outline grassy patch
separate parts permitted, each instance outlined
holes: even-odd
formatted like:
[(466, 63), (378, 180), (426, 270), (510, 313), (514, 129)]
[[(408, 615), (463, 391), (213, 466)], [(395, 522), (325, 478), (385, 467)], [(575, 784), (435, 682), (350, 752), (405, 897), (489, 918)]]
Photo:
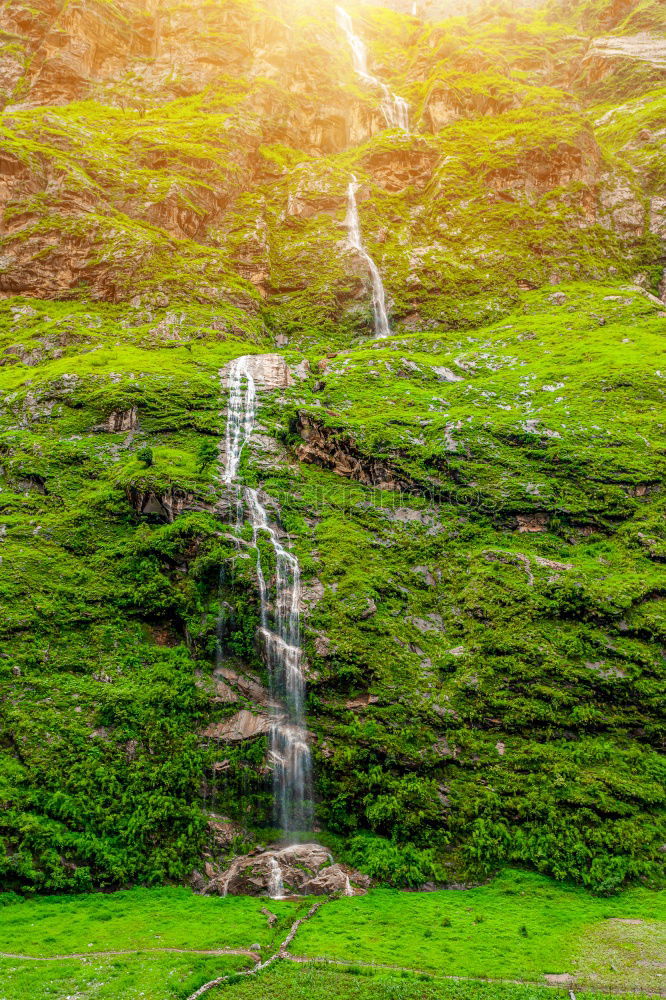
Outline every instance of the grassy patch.
[[(395, 974), (353, 966), (349, 969), (337, 969), (320, 965), (302, 967), (289, 963), (281, 963), (263, 975), (226, 986), (210, 993), (211, 1000), (313, 1000), (330, 1000), (331, 995), (343, 1000), (566, 1000), (569, 993), (565, 990), (526, 985), (448, 981), (432, 976), (409, 973)], [(609, 995), (596, 991), (585, 994), (585, 1000), (609, 1000)]]
[(76, 897), (56, 896), (10, 902), (1, 909), (0, 951), (39, 956), (54, 956), (93, 951), (181, 948), (200, 950), (232, 948), (249, 949), (251, 945), (258, 944), (267, 951), (277, 938), (282, 927), (293, 919), (297, 906), (286, 902), (271, 902), (271, 909), (280, 916), (280, 923), (272, 931), (261, 911), (264, 901), (248, 897), (226, 898), (196, 895), (187, 888), (135, 889), (108, 894), (95, 893)]
[(617, 918), (666, 920), (666, 902), (663, 894), (657, 895), (644, 890), (632, 890), (613, 900), (594, 899), (579, 888), (560, 886), (534, 875), (508, 871), (488, 885), (465, 891), (450, 890), (423, 894), (373, 890), (366, 896), (331, 902), (299, 932), (293, 951), (309, 957), (405, 966), (433, 973), (495, 979), (522, 979), (535, 982), (543, 981), (544, 975), (575, 974), (588, 985), (621, 989), (647, 985), (629, 962), (615, 974), (609, 970), (608, 954), (585, 946), (591, 932), (602, 942), (607, 925), (621, 938), (623, 928), (635, 929), (635, 925), (618, 923)]

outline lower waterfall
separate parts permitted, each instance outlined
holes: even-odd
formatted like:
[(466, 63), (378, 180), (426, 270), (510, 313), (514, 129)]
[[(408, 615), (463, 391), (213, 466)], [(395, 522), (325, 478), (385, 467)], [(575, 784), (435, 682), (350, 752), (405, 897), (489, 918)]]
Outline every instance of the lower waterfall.
[[(285, 548), (280, 540), (276, 526), (271, 524), (259, 491), (236, 483), (243, 448), (254, 430), (256, 414), (256, 387), (248, 357), (239, 357), (231, 363), (228, 373), (229, 398), (225, 439), (226, 451), (221, 476), (223, 484), (236, 486), (237, 528), (245, 514), (252, 528), (260, 602), (260, 624), (258, 632), (268, 673), (273, 717), (269, 738), (269, 761), (272, 765), (273, 783), (274, 820), (286, 838), (291, 832), (309, 830), (312, 825), (312, 767), (304, 715), (305, 684), (300, 643), (300, 566), (297, 558)], [(268, 538), (276, 560), (274, 579), (267, 578), (262, 564), (260, 542), (261, 537)]]

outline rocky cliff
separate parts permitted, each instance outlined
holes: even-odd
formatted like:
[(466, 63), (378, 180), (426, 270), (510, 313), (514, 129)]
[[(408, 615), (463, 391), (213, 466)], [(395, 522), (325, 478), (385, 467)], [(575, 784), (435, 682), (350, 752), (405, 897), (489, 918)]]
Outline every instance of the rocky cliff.
[[(666, 20), (659, 0), (554, 0), (544, 5), (492, 3), (348, 7), (368, 50), (370, 73), (409, 103), (410, 131), (387, 127), (380, 87), (358, 76), (332, 4), (289, 0), (11, 1), (1, 11), (0, 460), (2, 647), (3, 884), (69, 890), (187, 877), (207, 864), (213, 879), (248, 845), (271, 839), (267, 677), (256, 639), (258, 600), (255, 561), (230, 533), (234, 501), (217, 472), (227, 396), (224, 368), (237, 356), (258, 354), (259, 422), (242, 464), (243, 481), (262, 490), (303, 572), (302, 617), (319, 837), (346, 862), (394, 884), (480, 878), (505, 863), (523, 864), (609, 892), (628, 880), (656, 880), (664, 838), (659, 747), (665, 652), (664, 432), (666, 284)], [(374, 338), (371, 275), (344, 228), (352, 174), (365, 246), (384, 281), (392, 334)]]

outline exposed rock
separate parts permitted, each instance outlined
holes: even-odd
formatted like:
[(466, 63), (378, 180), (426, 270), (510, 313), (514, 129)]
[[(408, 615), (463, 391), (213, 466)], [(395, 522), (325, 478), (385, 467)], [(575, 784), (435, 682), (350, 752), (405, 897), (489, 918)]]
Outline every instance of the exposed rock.
[(449, 368), (441, 366), (432, 366), (431, 370), (436, 374), (441, 381), (452, 382), (456, 382), (463, 381), (462, 376), (457, 375)]
[(229, 667), (223, 665), (216, 668), (214, 675), (216, 682), (216, 695), (218, 685), (223, 685), (234, 694), (233, 700), (239, 700), (233, 689), (237, 689), (240, 694), (256, 704), (266, 707), (270, 705), (269, 693), (256, 676), (249, 674), (241, 674)]
[(269, 927), (273, 927), (278, 920), (278, 916), (271, 911), (267, 907), (262, 907), (261, 913), (266, 916)]
[(373, 616), (377, 611), (377, 606), (373, 599), (368, 598), (366, 606), (363, 610), (359, 615), (360, 620), (366, 620)]
[(666, 39), (646, 32), (633, 35), (598, 37), (593, 39), (585, 56), (584, 65), (590, 78), (599, 79), (615, 63), (620, 60), (634, 60), (648, 63), (656, 68), (666, 70)]
[(437, 581), (435, 577), (428, 567), (424, 566), (412, 566), (412, 572), (421, 576), (428, 587), (436, 586)]
[(232, 845), (234, 841), (244, 836), (245, 831), (239, 824), (223, 818), (211, 817), (208, 822), (208, 826), (215, 843), (220, 848), (227, 849)]
[(349, 699), (345, 702), (345, 708), (352, 710), (367, 708), (370, 705), (379, 703), (379, 699), (378, 697), (369, 693), (363, 695), (355, 698)]
[(560, 571), (569, 571), (574, 569), (573, 564), (569, 563), (563, 563), (537, 556), (533, 556), (534, 560), (538, 565), (542, 567)]
[[(247, 367), (255, 382), (257, 389), (267, 391), (288, 387), (294, 384), (294, 379), (284, 358), (277, 354), (259, 354), (255, 356), (248, 356)], [(230, 364), (222, 368), (222, 383), (224, 387), (228, 387), (228, 375)]]
[(298, 429), (304, 443), (296, 446), (296, 454), (301, 461), (314, 463), (331, 470), (337, 474), (382, 489), (398, 490), (407, 489), (411, 485), (406, 477), (402, 476), (386, 462), (364, 454), (354, 443), (348, 435), (338, 434), (303, 411), (298, 411)]
[(323, 658), (328, 657), (331, 653), (331, 644), (330, 639), (326, 636), (322, 634), (316, 636), (315, 641), (315, 650), (317, 655)]
[(517, 515), (516, 520), (519, 533), (535, 533), (547, 531), (548, 526), (548, 517), (544, 514), (535, 514), (527, 515)]
[(134, 430), (138, 427), (138, 412), (136, 407), (132, 407), (128, 410), (120, 411), (115, 410), (110, 413), (104, 424), (104, 429), (110, 433), (123, 432)]
[(293, 845), (260, 852), (255, 852), (235, 859), (231, 866), (211, 881), (207, 888), (208, 893), (216, 892), (222, 894), (263, 896), (271, 894), (276, 862), (280, 871), (284, 895), (354, 895), (367, 889), (371, 883), (371, 879), (348, 867), (333, 863), (333, 858), (327, 849), (315, 843)]
[(213, 723), (203, 730), (201, 736), (225, 742), (237, 742), (251, 739), (269, 732), (274, 721), (269, 716), (254, 714), (246, 710), (241, 710), (229, 719), (218, 723)]
[(301, 586), (301, 611), (306, 614), (310, 613), (324, 596), (324, 588), (322, 583), (318, 580), (313, 580)]
[(136, 487), (127, 487), (126, 492), (128, 499), (136, 511), (142, 515), (153, 515), (169, 523), (173, 522), (177, 516), (185, 510), (208, 510), (210, 506), (197, 498), (192, 494), (182, 489), (172, 488), (162, 493), (151, 490), (141, 490)]
[(215, 684), (213, 701), (223, 703), (233, 703), (239, 701), (239, 695), (227, 684), (221, 681), (217, 681)]
[(431, 177), (438, 155), (427, 148), (418, 148), (413, 145), (408, 149), (396, 149), (374, 152), (364, 158), (363, 165), (379, 186), (391, 192), (403, 191), (409, 184), (421, 189), (427, 184)]

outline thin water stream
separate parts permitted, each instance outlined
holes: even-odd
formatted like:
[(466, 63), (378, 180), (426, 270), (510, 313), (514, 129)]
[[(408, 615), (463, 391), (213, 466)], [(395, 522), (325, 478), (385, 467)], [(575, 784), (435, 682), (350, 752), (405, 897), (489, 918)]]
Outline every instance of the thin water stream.
[[(245, 514), (252, 528), (260, 602), (260, 625), (258, 633), (269, 678), (273, 717), (269, 740), (269, 759), (272, 765), (275, 821), (286, 838), (295, 831), (310, 829), (312, 824), (311, 799), (311, 760), (304, 715), (305, 684), (300, 643), (300, 567), (297, 558), (283, 546), (275, 526), (271, 523), (259, 491), (237, 483), (238, 470), (243, 450), (255, 427), (257, 398), (256, 386), (248, 357), (241, 357), (232, 362), (228, 376), (229, 398), (225, 441), (226, 449), (221, 478), (224, 484), (236, 487), (238, 529)], [(274, 573), (267, 575), (261, 555), (262, 541), (267, 541), (273, 549)]]
[(368, 85), (376, 87), (382, 92), (381, 108), (388, 126), (392, 128), (399, 128), (405, 131), (409, 131), (409, 107), (405, 99), (391, 92), (381, 80), (369, 72), (367, 62), (367, 49), (361, 38), (354, 31), (352, 19), (345, 9), (337, 5), (336, 10), (337, 23), (347, 38), (351, 50), (353, 67), (358, 76)]
[(367, 264), (371, 279), (375, 333), (377, 337), (384, 338), (390, 335), (390, 327), (386, 307), (386, 300), (385, 291), (379, 269), (363, 244), (356, 200), (356, 193), (358, 189), (358, 182), (353, 174), (347, 190), (347, 212), (345, 222), (347, 229), (349, 243), (359, 254)]

